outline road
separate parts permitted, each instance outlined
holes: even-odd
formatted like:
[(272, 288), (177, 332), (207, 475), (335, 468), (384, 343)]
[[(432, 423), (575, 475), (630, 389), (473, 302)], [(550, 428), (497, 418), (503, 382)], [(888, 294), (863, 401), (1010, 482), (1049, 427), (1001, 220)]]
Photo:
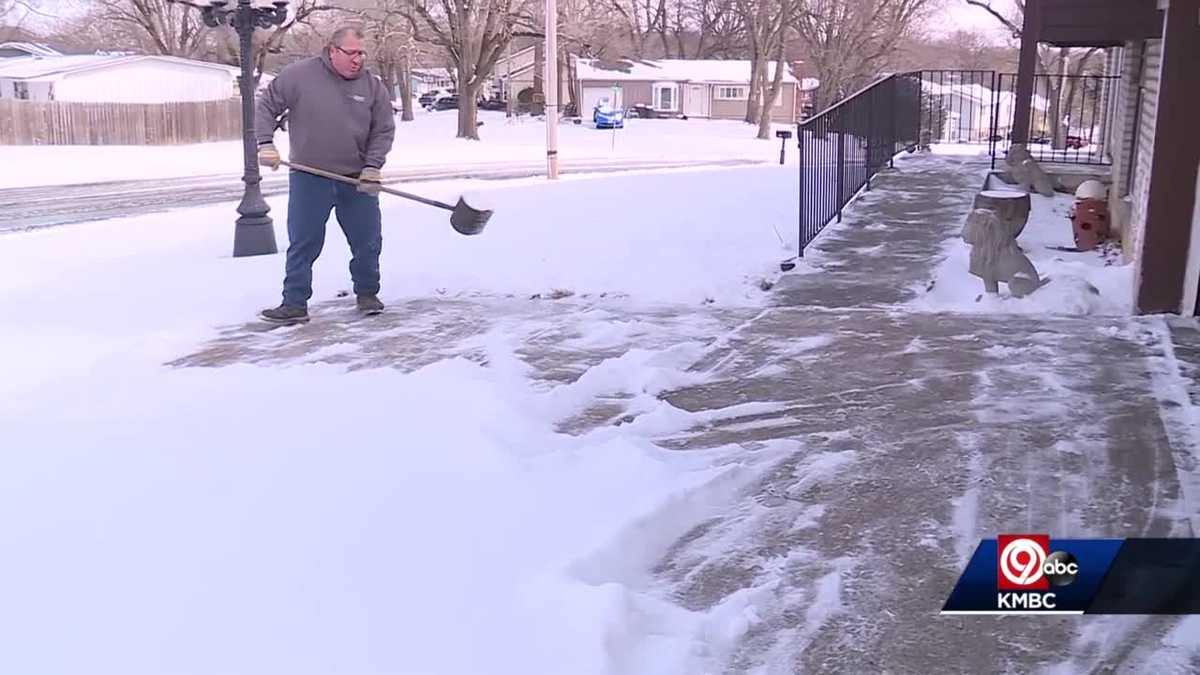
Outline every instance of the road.
[[(241, 177), (230, 175), (209, 175), (194, 177), (0, 189), (0, 233), (15, 232), (165, 211), (169, 209), (240, 200), (242, 193)], [(433, 165), (390, 170), (385, 173), (385, 184), (410, 183), (462, 179), (500, 180), (544, 176), (545, 163), (523, 161), (479, 164)], [(587, 159), (563, 161), (559, 167), (562, 174), (608, 173), (635, 170), (668, 169), (707, 166), (744, 166), (762, 163), (755, 160), (735, 159), (717, 160)], [(287, 189), (286, 172), (267, 173), (262, 184), (264, 194), (268, 196), (285, 193)]]

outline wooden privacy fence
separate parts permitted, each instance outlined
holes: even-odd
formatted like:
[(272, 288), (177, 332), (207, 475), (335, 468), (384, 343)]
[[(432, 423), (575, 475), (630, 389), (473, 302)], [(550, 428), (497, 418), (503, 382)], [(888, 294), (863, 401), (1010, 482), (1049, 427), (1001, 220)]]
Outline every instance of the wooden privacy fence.
[(179, 102), (159, 104), (138, 104), (59, 102), (38, 102), (0, 98), (0, 145), (169, 145), (240, 139), (241, 135), (241, 100), (235, 98), (218, 101)]

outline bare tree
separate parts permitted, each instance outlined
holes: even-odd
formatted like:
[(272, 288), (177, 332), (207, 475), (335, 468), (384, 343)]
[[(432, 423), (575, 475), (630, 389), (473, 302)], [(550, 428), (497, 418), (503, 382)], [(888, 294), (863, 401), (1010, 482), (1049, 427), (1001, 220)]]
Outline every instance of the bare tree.
[(619, 41), (614, 39), (620, 30), (620, 24), (614, 20), (609, 4), (592, 0), (560, 0), (557, 4), (559, 16), (559, 30), (558, 39), (560, 51), (559, 60), (560, 72), (567, 75), (567, 96), (570, 104), (575, 110), (579, 109), (577, 77), (570, 55), (575, 55), (593, 58), (603, 58)]
[(380, 76), (390, 93), (398, 88), (402, 106), (402, 121), (413, 121), (411, 64), (416, 47), (416, 43), (411, 24), (406, 18), (404, 0), (376, 0), (374, 6), (360, 12), (374, 60)]
[(31, 14), (38, 13), (33, 0), (0, 0), (0, 40), (5, 41), (22, 39), (29, 34), (25, 29), (25, 22)]
[(943, 47), (948, 48), (957, 68), (968, 70), (988, 70), (992, 59), (992, 46), (983, 34), (977, 31), (965, 30), (955, 30), (943, 42)]
[(794, 27), (821, 83), (816, 96), (816, 108), (820, 110), (867, 84), (879, 74), (887, 58), (904, 38), (912, 33), (924, 17), (936, 5), (936, 0), (806, 0), (804, 11), (795, 13)]
[(896, 53), (887, 59), (884, 69), (894, 72), (929, 69), (947, 69), (1013, 72), (1017, 67), (1017, 50), (1013, 44), (998, 44), (978, 30), (958, 30), (944, 36), (911, 35), (897, 45)]
[(54, 18), (53, 14), (46, 13), (49, 8), (44, 0), (0, 0), (0, 36), (24, 34), (25, 25), (31, 17), (42, 18)]
[[(750, 88), (745, 121), (759, 126), (759, 138), (769, 138), (772, 108), (775, 100), (781, 95), (783, 73), (788, 68), (784, 58), (785, 48), (785, 34), (797, 6), (795, 0), (737, 0), (750, 50), (751, 66)], [(770, 60), (776, 60), (776, 66), (768, 84)]]
[[(1070, 111), (1077, 93), (1079, 77), (1088, 66), (1097, 50), (1093, 48), (1084, 52), (1080, 58), (1071, 65), (1072, 53), (1071, 48), (1060, 48), (1056, 54), (1053, 49), (1039, 47), (1037, 57), (1037, 71), (1045, 76), (1045, 90), (1047, 96), (1052, 148), (1065, 149), (1069, 128), (1062, 111), (1064, 105)], [(1025, 0), (1013, 0), (1014, 13), (1007, 14), (992, 6), (991, 0), (964, 0), (966, 4), (986, 10), (1019, 41), (1023, 34)], [(1062, 91), (1065, 85), (1068, 89), (1065, 98)]]
[(648, 58), (647, 49), (650, 38), (656, 31), (660, 18), (657, 8), (658, 0), (609, 0), (611, 8), (616, 14), (630, 46), (632, 56), (637, 59)]
[(691, 57), (700, 59), (718, 57), (730, 58), (744, 50), (746, 30), (743, 14), (739, 11), (736, 0), (693, 0), (690, 4), (694, 23), (698, 24), (696, 47)]
[(458, 94), (458, 137), (478, 140), (477, 109), (478, 94), (517, 30), (534, 30), (534, 20), (531, 12), (532, 0), (408, 0), (405, 12), (413, 33), (420, 40), (440, 47), (454, 65)]
[(197, 57), (210, 49), (208, 29), (203, 23), (199, 13), (188, 6), (174, 3), (169, 0), (94, 0), (94, 7), (98, 18), (114, 36), (134, 41), (145, 51), (155, 54), (191, 58)]
[[(266, 70), (268, 60), (271, 56), (283, 53), (285, 46), (291, 35), (301, 26), (311, 26), (318, 15), (338, 9), (337, 5), (327, 3), (322, 0), (293, 0), (290, 5), (292, 10), (284, 23), (267, 31), (256, 31), (252, 36), (254, 69), (256, 82)], [(238, 65), (240, 61), (238, 37), (234, 31), (225, 29), (218, 32), (215, 40), (217, 44), (216, 55), (219, 60), (231, 65)]]

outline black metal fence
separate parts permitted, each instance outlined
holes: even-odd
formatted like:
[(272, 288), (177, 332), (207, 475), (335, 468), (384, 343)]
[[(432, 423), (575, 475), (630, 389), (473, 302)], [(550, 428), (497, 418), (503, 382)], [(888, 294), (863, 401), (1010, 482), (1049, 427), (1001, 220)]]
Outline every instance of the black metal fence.
[(916, 146), (920, 126), (920, 80), (910, 74), (890, 76), (871, 85), (799, 125), (797, 132), (800, 173), (800, 254), (832, 218), (840, 220), (842, 209), (859, 190), (870, 185), (871, 178), (903, 148)]
[[(1106, 125), (1110, 122), (1111, 112), (1108, 102), (1114, 95), (1120, 78), (1115, 76), (1036, 75), (1034, 80), (1028, 147), (1032, 157), (1040, 162), (1097, 165), (1111, 165), (1111, 159), (1105, 151), (1103, 139), (1107, 137)], [(1003, 156), (1011, 144), (1011, 131), (1015, 115), (1015, 94), (1017, 79), (1016, 74), (999, 74), (997, 97), (1008, 105), (996, 117), (998, 146), (992, 157)]]
[[(799, 208), (800, 254), (830, 221), (840, 221), (843, 209), (859, 190), (870, 190), (872, 177), (901, 151), (936, 145), (974, 146), (991, 157), (992, 166), (1008, 152), (1015, 113), (1016, 75), (984, 71), (932, 70), (886, 76), (797, 126), (800, 181)], [(1111, 161), (1103, 146), (1118, 76), (1036, 76), (1031, 116), (1029, 148), (1034, 159), (1044, 162), (1083, 164), (1107, 164)]]

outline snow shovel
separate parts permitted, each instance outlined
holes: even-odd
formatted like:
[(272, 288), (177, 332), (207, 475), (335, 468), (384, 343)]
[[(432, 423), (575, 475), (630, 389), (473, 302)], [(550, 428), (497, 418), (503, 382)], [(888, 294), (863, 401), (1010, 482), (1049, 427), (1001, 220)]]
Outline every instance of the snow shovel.
[[(452, 205), (380, 185), (380, 191), (451, 211), (451, 224), (454, 230), (467, 236), (480, 234), (493, 213), (491, 210), (482, 210), (471, 208), (460, 195), (456, 205)], [(292, 162), (281, 160), (281, 164), (304, 172), (355, 185), (361, 185), (362, 181), (349, 177)]]

